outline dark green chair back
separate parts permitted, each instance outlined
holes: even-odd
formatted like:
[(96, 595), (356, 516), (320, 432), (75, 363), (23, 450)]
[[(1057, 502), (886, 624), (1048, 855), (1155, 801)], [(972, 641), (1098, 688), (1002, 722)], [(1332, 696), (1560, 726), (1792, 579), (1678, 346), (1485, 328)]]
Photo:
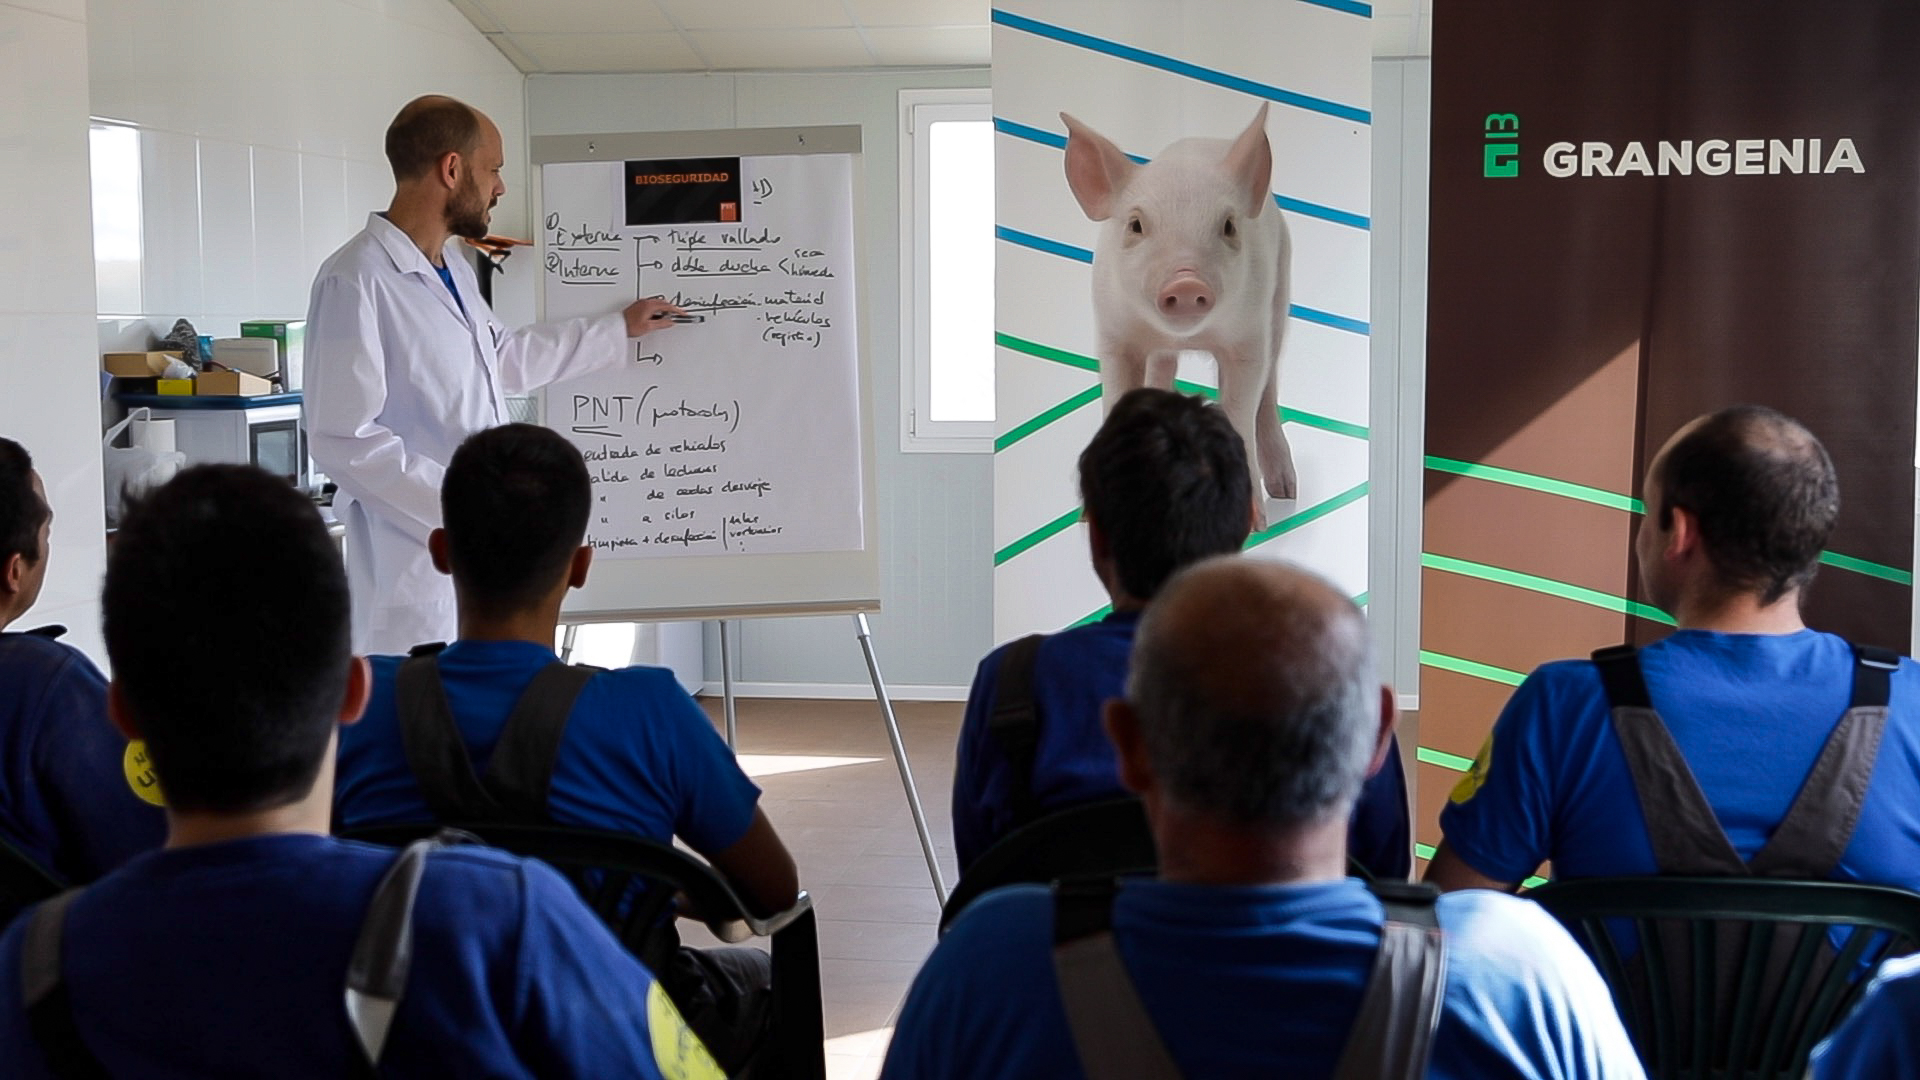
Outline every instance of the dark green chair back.
[(398, 847), (449, 827), (473, 835), (489, 846), (547, 863), (564, 875), (628, 950), (657, 972), (678, 943), (670, 915), (678, 894), (684, 894), (707, 927), (720, 941), (736, 944), (754, 937), (770, 937), (772, 960), (772, 1027), (767, 1048), (754, 1067), (754, 1077), (789, 1077), (798, 1080), (825, 1080), (824, 1023), (817, 922), (811, 898), (803, 891), (793, 907), (768, 917), (754, 915), (720, 874), (700, 859), (671, 845), (609, 831), (565, 827), (426, 823), (350, 828), (339, 832), (341, 838)]
[[(942, 910), (939, 928), (942, 934), (963, 909), (989, 890), (1013, 884), (1047, 884), (1063, 878), (1106, 875), (1151, 874), (1157, 870), (1158, 856), (1142, 805), (1137, 798), (1123, 797), (1079, 805), (1050, 813), (1004, 836), (967, 868)], [(1348, 874), (1371, 882), (1371, 874), (1349, 856)]]
[(1812, 1048), (1845, 1017), (1882, 961), (1920, 948), (1920, 894), (1884, 886), (1755, 878), (1646, 877), (1557, 880), (1528, 893), (1567, 927), (1596, 963), (1653, 1080), (1802, 1080)]
[(59, 894), (67, 887), (60, 879), (5, 839), (0, 839), (0, 929), (10, 922), (14, 916), (28, 907)]

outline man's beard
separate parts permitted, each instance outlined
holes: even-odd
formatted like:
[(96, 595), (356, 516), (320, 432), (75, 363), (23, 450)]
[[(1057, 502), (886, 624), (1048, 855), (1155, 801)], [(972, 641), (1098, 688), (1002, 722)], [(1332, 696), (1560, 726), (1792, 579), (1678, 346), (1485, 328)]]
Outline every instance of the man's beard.
[(455, 203), (449, 204), (446, 214), (449, 233), (476, 241), (488, 235), (489, 227), (488, 213), (492, 206), (492, 201), (475, 189), (471, 193), (471, 199), (464, 197)]

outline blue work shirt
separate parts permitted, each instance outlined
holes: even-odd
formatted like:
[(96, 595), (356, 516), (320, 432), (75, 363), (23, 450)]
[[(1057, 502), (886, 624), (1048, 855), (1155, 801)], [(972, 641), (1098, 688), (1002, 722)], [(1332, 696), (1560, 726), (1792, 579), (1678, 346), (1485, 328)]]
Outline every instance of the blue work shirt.
[(1888, 961), (1845, 1021), (1815, 1049), (1810, 1062), (1811, 1076), (1818, 1080), (1904, 1080), (1920, 1074), (1920, 956), (1910, 956)]
[[(1545, 664), (1515, 690), (1470, 772), (1457, 785), (1439, 819), (1447, 844), (1470, 868), (1499, 882), (1520, 882), (1550, 859), (1556, 877), (1635, 876), (1658, 872), (1645, 821), (1596, 666), (1589, 660)], [(1733, 846), (1744, 860), (1755, 855), (1780, 823), (1850, 701), (1855, 659), (1843, 638), (1810, 630), (1780, 636), (1682, 630), (1640, 651), (1640, 662), (1651, 699)], [(1920, 889), (1920, 666), (1905, 658), (1893, 677), (1890, 710), (1858, 825), (1832, 877)]]
[(106, 717), (106, 679), (81, 651), (37, 633), (0, 633), (0, 837), (70, 882), (89, 882), (164, 841), (166, 826), (163, 810), (133, 792), (125, 765), (128, 744)]
[[(1113, 935), (1123, 963), (1168, 1052), (1184, 1076), (1198, 1078), (1329, 1077), (1349, 1037), (1378, 949), (1385, 912), (1358, 881), (1307, 885), (1203, 886), (1134, 879), (1124, 883), (1113, 903)], [(1565, 930), (1533, 902), (1484, 890), (1442, 896), (1437, 911), (1446, 939), (1446, 984), (1428, 1075), (1438, 1080), (1640, 1078), (1644, 1075), (1604, 983)], [(1045, 887), (1015, 886), (989, 893), (961, 914), (917, 976), (901, 1012), (882, 1075), (889, 1080), (1072, 1080), (1084, 1076), (1070, 1033), (1053, 964), (1053, 899)]]
[[(664, 668), (632, 667), (595, 674), (575, 700), (555, 762), (548, 807), (554, 824), (611, 830), (665, 843), (678, 836), (709, 857), (741, 840), (753, 821), (760, 789), (746, 776), (702, 709)], [(343, 826), (434, 821), (406, 759), (396, 710), (395, 675), (405, 657), (372, 657), (373, 693), (362, 721), (341, 731), (336, 784), (336, 816)], [(456, 724), (480, 776), (513, 708), (535, 675), (558, 657), (546, 646), (520, 641), (460, 641), (439, 653), (439, 671)]]
[[(81, 1040), (113, 1077), (182, 1079), (218, 1074), (336, 1079), (348, 1075), (357, 1047), (343, 1006), (347, 967), (375, 887), (397, 852), (308, 834), (280, 834), (145, 854), (91, 887), (70, 907), (64, 934), (63, 970)], [(382, 1059), (381, 1076), (658, 1077), (684, 1030), (646, 969), (626, 952), (558, 874), (540, 864), (482, 848), (459, 848), (430, 854), (413, 909), (412, 966)], [(0, 940), (0, 1076), (49, 1078), (39, 1044), (29, 1035), (19, 989), (24, 915)]]
[[(1102, 709), (1106, 701), (1122, 696), (1140, 612), (1113, 613), (1100, 621), (1047, 635), (1035, 658), (1033, 688), (1040, 725), (1031, 789), (1038, 807), (1044, 812), (1128, 794), (1120, 782), (1115, 752), (1103, 729)], [(999, 739), (988, 728), (1007, 645), (1002, 645), (980, 662), (969, 694), (958, 745), (952, 801), (952, 819), (957, 858), (963, 870), (1014, 828), (1010, 766)], [(1410, 809), (1396, 740), (1385, 766), (1363, 785), (1349, 827), (1349, 853), (1376, 878), (1405, 880), (1412, 869)]]

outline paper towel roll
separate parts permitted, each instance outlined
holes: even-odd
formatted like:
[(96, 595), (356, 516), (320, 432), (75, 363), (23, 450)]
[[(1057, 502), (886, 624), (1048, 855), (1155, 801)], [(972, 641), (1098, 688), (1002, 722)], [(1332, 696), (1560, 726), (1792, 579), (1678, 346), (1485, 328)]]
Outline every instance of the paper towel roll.
[(157, 453), (170, 453), (176, 450), (175, 419), (159, 419), (158, 420), (136, 421), (130, 427), (129, 434), (131, 446)]

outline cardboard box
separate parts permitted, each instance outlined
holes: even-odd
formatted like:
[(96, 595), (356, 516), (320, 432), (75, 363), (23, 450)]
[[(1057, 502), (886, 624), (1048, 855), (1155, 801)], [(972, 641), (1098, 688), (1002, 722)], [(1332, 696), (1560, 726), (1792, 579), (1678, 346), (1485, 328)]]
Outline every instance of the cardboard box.
[(118, 377), (153, 378), (164, 372), (169, 361), (180, 359), (183, 353), (176, 351), (112, 352), (103, 355), (102, 366), (105, 372)]
[(277, 346), (273, 341), (258, 338), (238, 337), (214, 339), (212, 359), (216, 365), (268, 379), (279, 373), (280, 363)]
[(241, 337), (271, 339), (276, 343), (278, 351), (278, 368), (282, 375), (282, 390), (301, 390), (303, 367), (305, 320), (297, 320), (259, 320), (243, 322), (240, 329)]
[(194, 381), (194, 393), (199, 396), (262, 396), (273, 392), (272, 385), (265, 379), (245, 372), (227, 371), (223, 372), (203, 372)]
[(155, 391), (158, 395), (168, 396), (192, 396), (195, 391), (195, 379), (157, 379)]

